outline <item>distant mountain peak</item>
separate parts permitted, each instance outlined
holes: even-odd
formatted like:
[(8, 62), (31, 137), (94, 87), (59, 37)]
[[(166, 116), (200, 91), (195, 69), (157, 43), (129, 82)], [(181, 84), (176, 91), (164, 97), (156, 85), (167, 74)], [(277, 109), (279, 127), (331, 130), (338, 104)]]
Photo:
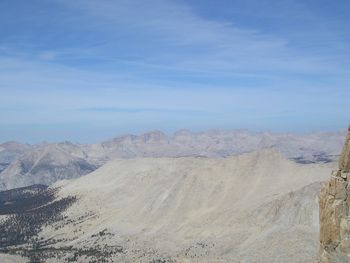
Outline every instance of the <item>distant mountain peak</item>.
[(345, 133), (340, 132), (328, 133), (314, 133), (305, 135), (281, 134), (248, 131), (243, 129), (237, 130), (212, 130), (200, 132), (192, 132), (186, 129), (182, 129), (170, 136), (158, 130), (151, 131), (140, 135), (124, 135), (97, 144), (78, 144), (67, 141), (58, 143), (45, 142), (31, 146), (19, 144), (15, 142), (5, 144), (8, 148), (0, 147), (0, 189), (4, 189), (4, 184), (8, 187), (18, 187), (36, 183), (51, 184), (57, 180), (78, 177), (91, 171), (111, 160), (117, 158), (158, 157), (183, 157), (200, 156), (214, 158), (226, 157), (255, 151), (261, 149), (273, 147), (286, 157), (300, 163), (307, 163), (328, 162), (336, 160), (342, 146)]
[(8, 150), (23, 150), (28, 148), (29, 146), (25, 144), (20, 143), (16, 141), (9, 141), (5, 142), (1, 144), (0, 143), (0, 147)]
[(188, 136), (193, 134), (190, 130), (186, 129), (181, 129), (179, 130), (174, 133), (174, 137), (178, 136), (182, 136), (184, 135)]

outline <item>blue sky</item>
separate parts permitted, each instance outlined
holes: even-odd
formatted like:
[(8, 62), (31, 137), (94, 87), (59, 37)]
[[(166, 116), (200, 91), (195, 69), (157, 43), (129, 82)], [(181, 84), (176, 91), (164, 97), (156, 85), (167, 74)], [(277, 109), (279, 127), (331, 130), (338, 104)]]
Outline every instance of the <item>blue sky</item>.
[(200, 130), (215, 128), (229, 129), (246, 128), (253, 130), (270, 130), (278, 132), (305, 132), (321, 130), (337, 130), (346, 127), (350, 119), (349, 103), (350, 89), (350, 2), (346, 0), (281, 0), (277, 1), (251, 0), (151, 0), (147, 1), (133, 0), (0, 0), (0, 141), (17, 140), (28, 142), (71, 140), (82, 142), (93, 142), (124, 133), (140, 133), (144, 131), (157, 129), (170, 133), (181, 128)]

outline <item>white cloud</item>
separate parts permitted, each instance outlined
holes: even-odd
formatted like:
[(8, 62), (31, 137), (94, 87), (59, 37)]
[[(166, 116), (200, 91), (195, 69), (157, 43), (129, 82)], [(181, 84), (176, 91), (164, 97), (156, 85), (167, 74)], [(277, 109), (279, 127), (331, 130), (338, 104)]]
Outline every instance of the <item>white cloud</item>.
[[(61, 34), (53, 31), (48, 32), (44, 39), (57, 40), (43, 44), (39, 40), (13, 46), (0, 45), (0, 109), (2, 124), (14, 125), (28, 123), (52, 124), (81, 122), (106, 125), (113, 121), (124, 127), (145, 126), (149, 122), (166, 126), (176, 122), (179, 128), (189, 125), (205, 127), (216, 124), (231, 127), (235, 124), (259, 123), (263, 120), (288, 113), (293, 117), (310, 118), (316, 114), (339, 114), (341, 108), (346, 107), (349, 92), (345, 84), (349, 83), (349, 68), (334, 57), (321, 53), (307, 54), (291, 44), (287, 36), (268, 35), (258, 30), (247, 29), (227, 21), (218, 21), (202, 17), (187, 6), (165, 0), (135, 1), (50, 0), (64, 7), (65, 15), (58, 21)], [(118, 111), (96, 112), (76, 111), (80, 108), (95, 108), (128, 109)], [(192, 113), (197, 111), (209, 113), (205, 118)], [(345, 110), (340, 117), (345, 118)], [(185, 108), (189, 113), (182, 113)], [(161, 109), (152, 111), (146, 109)]]

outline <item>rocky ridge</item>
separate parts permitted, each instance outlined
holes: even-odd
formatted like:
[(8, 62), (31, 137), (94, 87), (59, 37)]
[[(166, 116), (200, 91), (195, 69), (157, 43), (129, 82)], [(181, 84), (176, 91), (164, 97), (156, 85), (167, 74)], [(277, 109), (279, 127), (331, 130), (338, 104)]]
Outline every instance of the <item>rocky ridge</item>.
[(139, 135), (128, 135), (122, 136), (96, 144), (80, 144), (68, 142), (54, 143), (43, 143), (36, 145), (27, 145), (11, 142), (0, 145), (0, 190), (22, 187), (34, 184), (44, 184), (49, 185), (59, 180), (74, 178), (87, 174), (115, 158), (164, 157), (187, 157), (185, 156), (220, 158), (252, 152), (260, 149), (273, 148), (278, 150), (286, 157), (298, 163), (325, 163), (337, 160), (345, 136), (343, 132), (314, 133), (301, 135), (289, 134), (276, 134), (268, 132), (253, 132), (245, 130), (212, 130), (204, 132), (193, 132), (186, 130), (181, 130), (171, 135), (167, 135), (159, 131), (154, 131)]
[[(333, 163), (323, 164), (299, 164), (287, 159), (276, 150), (266, 149), (255, 152), (227, 158), (184, 157), (180, 158), (142, 158), (113, 160), (92, 173), (74, 180), (60, 182), (54, 185), (60, 189), (58, 197), (77, 196), (78, 200), (65, 213), (66, 219), (44, 229), (39, 235), (39, 239), (46, 240), (53, 237), (65, 237), (63, 241), (56, 242), (54, 247), (72, 246), (72, 249), (86, 251), (96, 247), (102, 253), (110, 253), (110, 257), (104, 259), (108, 262), (275, 262), (312, 262), (318, 251), (318, 210), (317, 195), (320, 189), (320, 184), (334, 168)], [(89, 262), (86, 258), (77, 255), (77, 262)], [(117, 248), (121, 252), (115, 253)]]
[[(75, 179), (60, 181), (50, 187), (38, 186), (10, 190), (0, 193), (0, 252), (19, 255), (36, 262), (56, 263), (67, 262), (217, 262), (225, 263), (254, 262), (291, 262), (309, 263), (316, 259), (319, 244), (318, 195), (321, 185), (335, 167), (335, 163), (300, 164), (286, 158), (279, 152), (273, 149), (266, 149), (225, 158), (190, 157), (172, 158), (144, 158), (116, 159), (109, 162), (90, 174)], [(9, 260), (8, 255), (0, 255), (0, 261)], [(27, 262), (26, 258), (14, 262)]]
[(35, 147), (16, 158), (9, 164), (5, 170), (0, 173), (0, 182), (4, 186), (0, 188), (9, 189), (36, 184), (43, 184), (48, 185), (59, 180), (79, 177), (95, 170), (97, 166), (87, 160), (82, 156), (78, 156), (68, 151), (59, 145), (53, 144), (44, 144), (39, 147)]
[(350, 202), (350, 127), (349, 127), (343, 150), (339, 159), (339, 168), (331, 174), (331, 178), (323, 188), (322, 188), (320, 196), (320, 242), (319, 263), (341, 263), (350, 262), (350, 213), (349, 215)]

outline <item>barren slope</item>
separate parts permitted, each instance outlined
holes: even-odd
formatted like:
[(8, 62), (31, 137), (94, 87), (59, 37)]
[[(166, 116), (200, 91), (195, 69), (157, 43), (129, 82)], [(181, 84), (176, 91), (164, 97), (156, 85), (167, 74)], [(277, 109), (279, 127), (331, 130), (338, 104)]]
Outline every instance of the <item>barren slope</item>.
[[(43, 240), (56, 239), (55, 247), (69, 247), (110, 251), (110, 262), (148, 262), (155, 260), (206, 262), (310, 262), (316, 254), (318, 246), (318, 210), (317, 197), (321, 182), (327, 177), (334, 164), (297, 164), (284, 158), (281, 154), (271, 149), (223, 159), (195, 158), (149, 158), (112, 161), (96, 171), (81, 178), (60, 183), (56, 185), (62, 187), (59, 193), (60, 197), (76, 195), (79, 199), (66, 212), (67, 218), (44, 229), (40, 234)], [(78, 258), (83, 263), (84, 257)]]

